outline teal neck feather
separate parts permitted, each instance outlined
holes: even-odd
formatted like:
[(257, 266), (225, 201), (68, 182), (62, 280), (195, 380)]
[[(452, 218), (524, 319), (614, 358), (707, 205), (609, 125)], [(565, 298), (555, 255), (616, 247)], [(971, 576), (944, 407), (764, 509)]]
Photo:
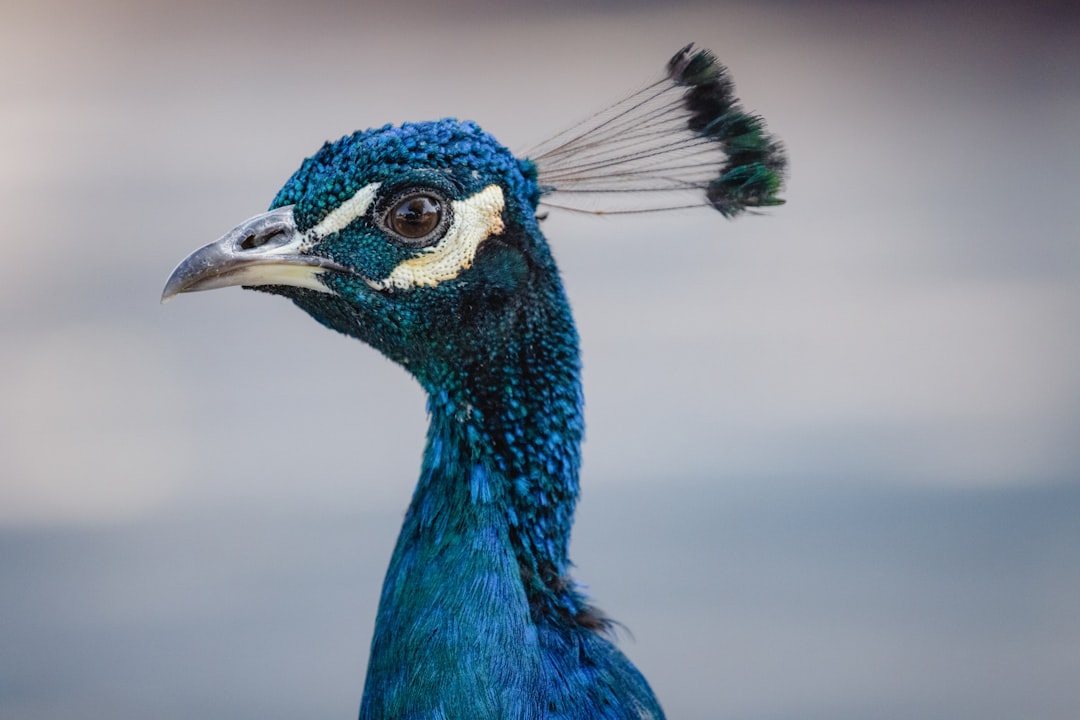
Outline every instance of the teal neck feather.
[[(459, 332), (448, 363), (432, 362), (414, 371), (429, 394), (430, 425), (421, 474), (387, 573), (377, 619), (361, 717), (521, 717), (545, 691), (544, 656), (538, 626), (594, 628), (598, 617), (577, 593), (567, 575), (569, 535), (577, 492), (583, 422), (577, 339), (569, 309), (554, 273), (531, 277), (539, 285), (512, 313), (493, 308), (515, 331), (505, 332), (488, 316), (480, 326), (497, 329), (479, 336)], [(418, 707), (418, 698), (431, 707)]]
[[(644, 678), (607, 637), (610, 622), (588, 604), (569, 577), (568, 543), (577, 494), (583, 422), (577, 335), (554, 263), (542, 244), (534, 244), (528, 254), (531, 271), (518, 276), (523, 284), (509, 301), (478, 304), (455, 333), (439, 333), (445, 347), (409, 366), (429, 394), (430, 425), (421, 474), (385, 579), (360, 713), (361, 720), (420, 718), (501, 719), (662, 720), (663, 713)], [(535, 239), (541, 237), (531, 218), (521, 223)], [(483, 263), (489, 267), (500, 263), (489, 255)], [(497, 243), (485, 252), (501, 253)]]

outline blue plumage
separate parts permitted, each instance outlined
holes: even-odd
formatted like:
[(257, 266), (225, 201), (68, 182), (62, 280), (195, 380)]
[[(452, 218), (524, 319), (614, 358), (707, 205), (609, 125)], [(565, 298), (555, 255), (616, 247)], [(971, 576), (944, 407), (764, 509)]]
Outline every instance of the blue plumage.
[[(575, 131), (528, 159), (518, 159), (475, 124), (449, 119), (362, 131), (325, 145), (287, 181), (269, 210), (184, 260), (169, 280), (164, 295), (238, 284), (287, 297), (325, 326), (360, 339), (407, 369), (427, 391), (430, 422), (420, 477), (385, 577), (360, 712), (360, 718), (663, 718), (663, 712), (644, 678), (612, 643), (609, 620), (592, 607), (569, 575), (568, 544), (577, 495), (583, 425), (578, 338), (559, 274), (537, 220), (537, 206), (557, 192), (691, 192), (728, 216), (750, 207), (776, 204), (783, 171), (783, 154), (758, 120), (737, 109), (725, 71), (707, 54), (684, 50), (671, 61), (666, 79), (646, 90), (646, 99)], [(649, 103), (675, 108), (658, 116)], [(678, 92), (673, 106), (663, 93)]]

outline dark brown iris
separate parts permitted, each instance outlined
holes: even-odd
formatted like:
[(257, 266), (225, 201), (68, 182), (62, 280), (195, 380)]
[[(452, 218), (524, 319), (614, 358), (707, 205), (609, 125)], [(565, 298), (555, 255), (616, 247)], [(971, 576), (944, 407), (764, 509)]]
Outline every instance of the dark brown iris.
[(389, 210), (386, 222), (390, 229), (404, 238), (412, 240), (423, 238), (431, 233), (439, 226), (442, 215), (442, 207), (438, 198), (427, 194), (410, 195), (402, 199)]

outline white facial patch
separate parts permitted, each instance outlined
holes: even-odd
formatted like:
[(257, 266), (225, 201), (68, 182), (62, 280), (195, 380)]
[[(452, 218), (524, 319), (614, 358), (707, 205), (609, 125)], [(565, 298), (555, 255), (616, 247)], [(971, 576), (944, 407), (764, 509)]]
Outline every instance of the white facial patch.
[(381, 183), (376, 182), (367, 185), (360, 189), (350, 198), (329, 213), (313, 228), (308, 232), (316, 239), (323, 238), (341, 231), (359, 217), (363, 216), (374, 201)]
[(404, 261), (394, 268), (386, 278), (368, 283), (380, 290), (391, 288), (405, 289), (420, 286), (433, 287), (444, 281), (456, 278), (462, 271), (472, 267), (479, 245), (490, 236), (500, 234), (505, 230), (502, 218), (504, 196), (500, 186), (492, 184), (474, 195), (461, 201), (452, 201), (453, 220), (442, 239), (434, 245), (424, 249), (421, 254)]

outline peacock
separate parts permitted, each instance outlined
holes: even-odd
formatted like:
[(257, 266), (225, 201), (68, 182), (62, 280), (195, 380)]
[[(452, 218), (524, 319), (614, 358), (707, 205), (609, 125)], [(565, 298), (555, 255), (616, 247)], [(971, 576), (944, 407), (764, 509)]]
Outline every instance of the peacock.
[(736, 99), (729, 73), (710, 52), (690, 45), (675, 54), (660, 79), (518, 158), (474, 123), (452, 119), (379, 127), (327, 142), (288, 179), (266, 211), (182, 260), (165, 284), (162, 301), (181, 293), (238, 285), (285, 297), (327, 327), (365, 342), (411, 373), (427, 393), (429, 424), (420, 473), (382, 588), (360, 708), (360, 719), (663, 718), (663, 711), (644, 677), (615, 646), (612, 621), (596, 608), (571, 577), (568, 544), (578, 490), (584, 424), (578, 337), (556, 263), (539, 226), (548, 206), (586, 212), (637, 212), (706, 205), (729, 217), (779, 204), (787, 166), (783, 146)]

